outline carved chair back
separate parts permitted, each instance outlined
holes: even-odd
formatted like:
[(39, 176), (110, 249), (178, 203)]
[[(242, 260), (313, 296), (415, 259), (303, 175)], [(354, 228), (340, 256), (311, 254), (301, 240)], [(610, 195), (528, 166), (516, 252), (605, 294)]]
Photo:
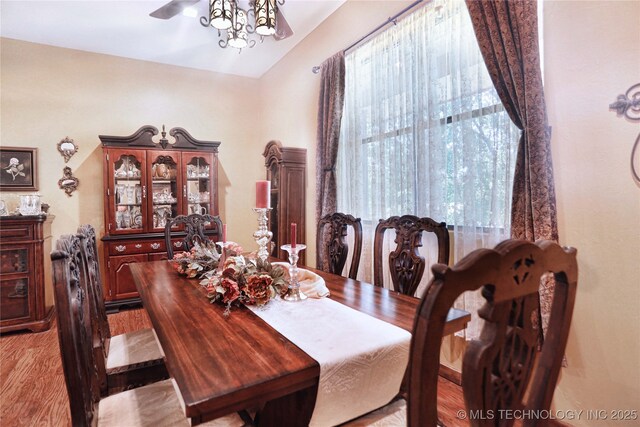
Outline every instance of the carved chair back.
[(340, 275), (342, 272), (347, 260), (349, 249), (346, 239), (348, 230), (347, 227), (351, 226), (354, 233), (354, 245), (351, 263), (349, 270), (348, 277), (356, 280), (361, 255), (362, 245), (362, 227), (360, 218), (355, 218), (351, 215), (339, 213), (332, 213), (321, 218), (318, 224), (317, 235), (317, 264), (318, 268)]
[(104, 374), (105, 382), (101, 384), (101, 390), (103, 395), (107, 393), (108, 387), (106, 380), (106, 362), (109, 352), (109, 348), (111, 333), (107, 317), (104, 299), (98, 256), (95, 229), (89, 224), (78, 227), (77, 231), (81, 246), (81, 253), (86, 270), (88, 281), (87, 285), (89, 302), (92, 318), (95, 356), (97, 365), (100, 372)]
[(97, 408), (100, 397), (100, 383), (107, 380), (101, 379), (95, 361), (93, 349), (93, 329), (89, 304), (88, 286), (84, 258), (81, 253), (81, 242), (78, 236), (61, 236), (57, 242), (56, 249), (51, 254), (56, 312), (57, 312), (58, 334), (63, 368), (70, 404), (72, 422), (73, 426), (86, 426), (95, 425), (97, 421)]
[[(504, 416), (506, 410), (522, 410), (541, 411), (549, 409), (565, 350), (574, 305), (577, 282), (576, 249), (563, 248), (553, 242), (543, 241), (535, 243), (519, 240), (506, 240), (492, 249), (479, 249), (469, 254), (452, 268), (436, 263), (432, 268), (434, 276), (420, 303), (414, 324), (409, 369), (408, 426), (413, 427), (437, 426), (437, 388), (441, 339), (448, 311), (462, 293), (481, 289), (486, 302), (477, 313), (485, 321), (480, 337), (468, 343), (463, 361), (462, 384), (467, 409), (476, 415), (469, 420), (473, 426), (512, 426), (515, 418)], [(550, 278), (552, 273), (555, 283), (548, 332), (540, 352), (537, 354), (538, 334), (532, 320), (538, 307), (538, 290), (541, 282)], [(540, 419), (524, 419), (524, 426), (536, 425)]]
[(425, 259), (418, 253), (418, 248), (422, 246), (422, 232), (431, 232), (436, 235), (438, 247), (438, 263), (448, 265), (449, 257), (449, 236), (446, 223), (442, 222), (439, 223), (428, 217), (421, 218), (412, 215), (394, 216), (384, 220), (380, 220), (375, 230), (374, 245), (374, 284), (383, 288), (383, 246), (385, 231), (389, 229), (394, 229), (396, 233), (395, 242), (397, 247), (388, 255), (388, 264), (394, 290), (407, 295), (414, 296), (425, 270)]
[(168, 221), (165, 227), (165, 240), (168, 258), (172, 260), (174, 252), (171, 241), (173, 231), (174, 233), (179, 231), (172, 228), (182, 225), (186, 234), (182, 241), (182, 249), (186, 251), (193, 247), (195, 242), (202, 244), (210, 243), (209, 237), (205, 233), (205, 226), (208, 223), (213, 223), (219, 240), (222, 229), (222, 222), (218, 216), (195, 214), (189, 215), (180, 215), (173, 218)]

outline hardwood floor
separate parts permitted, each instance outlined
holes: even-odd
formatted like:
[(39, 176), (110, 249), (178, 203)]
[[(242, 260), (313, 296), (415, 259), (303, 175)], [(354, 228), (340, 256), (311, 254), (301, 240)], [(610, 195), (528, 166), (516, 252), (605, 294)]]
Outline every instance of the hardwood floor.
[[(68, 400), (62, 367), (56, 325), (49, 330), (41, 333), (31, 333), (27, 332), (6, 334), (0, 337), (0, 426), (71, 426)], [(118, 313), (109, 316), (110, 327), (113, 335), (152, 327), (145, 311), (138, 309)]]
[[(70, 426), (68, 399), (63, 375), (56, 326), (47, 331), (40, 333), (17, 333), (7, 334), (0, 337), (0, 426)], [(439, 383), (438, 398), (440, 419), (447, 427), (467, 426), (466, 422), (456, 419), (456, 411), (465, 408), (460, 387), (442, 378)], [(136, 309), (109, 315), (109, 322), (113, 335), (152, 327), (144, 310)]]

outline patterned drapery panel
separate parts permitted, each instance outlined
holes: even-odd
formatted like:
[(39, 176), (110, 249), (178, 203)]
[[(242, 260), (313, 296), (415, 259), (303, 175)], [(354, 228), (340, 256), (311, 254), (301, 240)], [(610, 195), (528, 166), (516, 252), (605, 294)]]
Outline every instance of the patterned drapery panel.
[(327, 214), (334, 213), (336, 209), (336, 177), (335, 170), (344, 100), (345, 78), (345, 70), (344, 53), (340, 52), (323, 62), (321, 66), (321, 84), (319, 102), (317, 132), (316, 185), (317, 189), (316, 220)]
[[(537, 0), (523, 0), (519, 1), (497, 0), (486, 1), (466, 0), (467, 5), (479, 45), (490, 75), (502, 102), (512, 121), (522, 132), (518, 149), (514, 178), (511, 223), (511, 237), (533, 241), (544, 239), (558, 240), (556, 203), (550, 143), (550, 129), (547, 123), (546, 107), (542, 79), (538, 41)], [(542, 329), (546, 331), (549, 317), (554, 283), (549, 279), (540, 286), (540, 300)]]
[[(325, 215), (336, 212), (336, 174), (335, 169), (337, 157), (341, 123), (344, 103), (345, 79), (345, 63), (344, 52), (341, 51), (323, 62), (321, 66), (321, 83), (319, 101), (317, 125), (316, 168), (316, 223)], [(328, 244), (328, 236), (316, 236), (324, 245)], [(329, 265), (316, 266), (326, 271)]]

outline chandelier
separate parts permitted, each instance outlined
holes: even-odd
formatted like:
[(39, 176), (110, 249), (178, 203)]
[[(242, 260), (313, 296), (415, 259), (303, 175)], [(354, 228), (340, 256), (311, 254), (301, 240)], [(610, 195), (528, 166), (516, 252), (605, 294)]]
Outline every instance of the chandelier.
[(283, 6), (286, 0), (250, 0), (248, 9), (244, 10), (240, 7), (237, 0), (209, 0), (209, 16), (200, 17), (200, 24), (206, 27), (210, 26), (218, 30), (218, 34), (221, 38), (218, 43), (220, 47), (225, 48), (229, 46), (241, 50), (245, 48), (252, 48), (257, 42), (251, 37), (256, 33), (260, 38), (261, 43), (265, 37), (276, 35), (276, 24), (278, 12), (278, 5)]

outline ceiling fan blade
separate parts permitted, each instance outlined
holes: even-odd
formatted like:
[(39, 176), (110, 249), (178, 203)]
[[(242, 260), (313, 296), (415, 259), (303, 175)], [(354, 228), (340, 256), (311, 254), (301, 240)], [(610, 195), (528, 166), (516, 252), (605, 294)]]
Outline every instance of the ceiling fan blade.
[(281, 10), (278, 10), (276, 17), (276, 31), (273, 36), (276, 41), (282, 40), (287, 38), (294, 34), (293, 30), (291, 28), (283, 15)]
[(152, 17), (160, 19), (169, 19), (182, 12), (186, 8), (198, 2), (200, 0), (172, 0), (166, 4), (149, 14)]

